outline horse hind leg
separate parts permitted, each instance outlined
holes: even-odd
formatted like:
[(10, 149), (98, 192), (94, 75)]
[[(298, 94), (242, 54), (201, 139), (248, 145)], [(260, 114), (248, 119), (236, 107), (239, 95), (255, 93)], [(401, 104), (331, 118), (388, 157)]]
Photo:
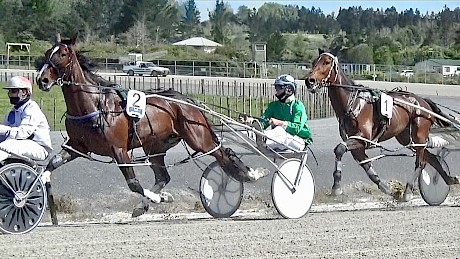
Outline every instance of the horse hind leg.
[(270, 172), (266, 169), (262, 169), (262, 168), (254, 170), (245, 165), (232, 149), (220, 147), (216, 150), (217, 144), (217, 140), (210, 128), (206, 124), (192, 123), (184, 122), (184, 130), (181, 135), (186, 142), (193, 150), (204, 153), (207, 153), (215, 149), (214, 151), (210, 153), (218, 162), (224, 172), (238, 181), (243, 182), (253, 182), (265, 176)]
[(425, 168), (426, 162), (424, 155), (425, 147), (416, 147), (416, 159), (414, 172), (407, 182), (405, 190), (403, 196), (400, 200), (406, 202), (410, 201), (413, 197), (413, 190), (417, 179), (421, 174), (422, 170)]
[(454, 177), (447, 174), (447, 173), (442, 166), (437, 156), (425, 149), (425, 158), (428, 164), (430, 164), (441, 176), (447, 185), (459, 184), (460, 183), (460, 179), (458, 177)]
[(416, 150), (416, 160), (414, 173), (410, 180), (407, 182), (405, 192), (402, 201), (406, 201), (406, 202), (411, 200), (413, 196), (413, 191), (417, 178), (421, 176), (421, 174), (427, 163), (431, 165), (441, 176), (447, 185), (460, 184), (460, 179), (457, 177), (453, 177), (447, 174), (447, 173), (442, 167), (437, 157), (433, 154), (423, 147), (418, 147)]

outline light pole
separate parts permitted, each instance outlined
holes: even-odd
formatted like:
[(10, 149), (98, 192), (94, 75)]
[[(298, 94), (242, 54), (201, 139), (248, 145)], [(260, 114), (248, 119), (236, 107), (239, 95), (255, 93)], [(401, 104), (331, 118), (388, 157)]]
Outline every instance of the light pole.
[(157, 26), (156, 31), (156, 38), (155, 45), (158, 45), (159, 36), (159, 32), (160, 26)]

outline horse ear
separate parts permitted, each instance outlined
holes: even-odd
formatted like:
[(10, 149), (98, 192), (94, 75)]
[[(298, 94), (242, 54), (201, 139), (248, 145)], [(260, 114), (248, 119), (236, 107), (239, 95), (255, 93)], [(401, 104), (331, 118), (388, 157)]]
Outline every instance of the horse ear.
[(57, 33), (56, 36), (56, 44), (61, 43), (61, 38), (60, 33)]
[(331, 54), (335, 56), (337, 56), (339, 53), (341, 49), (341, 47), (337, 46), (339, 47), (335, 47), (335, 48), (331, 50)]
[(325, 51), (323, 49), (319, 48), (318, 49), (319, 55), (323, 54)]
[(70, 38), (70, 44), (72, 45), (76, 45), (77, 37), (79, 35), (76, 34)]

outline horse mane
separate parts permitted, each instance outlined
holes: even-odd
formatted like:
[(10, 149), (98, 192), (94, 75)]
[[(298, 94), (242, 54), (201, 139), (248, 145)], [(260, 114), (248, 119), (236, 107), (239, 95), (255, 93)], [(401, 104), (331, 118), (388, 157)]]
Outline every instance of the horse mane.
[(109, 87), (116, 86), (117, 84), (105, 79), (99, 75), (95, 73), (97, 66), (98, 68), (98, 64), (94, 62), (79, 51), (75, 51), (75, 54), (80, 65), (80, 66), (85, 74), (87, 76), (94, 81), (99, 85)]
[[(357, 86), (362, 86), (364, 85), (359, 85), (354, 82), (355, 81), (351, 79), (344, 74), (344, 72), (340, 66), (338, 70), (339, 71), (338, 76), (339, 77), (341, 78), (342, 82), (342, 84), (346, 85)], [(336, 65), (339, 66), (339, 64)]]

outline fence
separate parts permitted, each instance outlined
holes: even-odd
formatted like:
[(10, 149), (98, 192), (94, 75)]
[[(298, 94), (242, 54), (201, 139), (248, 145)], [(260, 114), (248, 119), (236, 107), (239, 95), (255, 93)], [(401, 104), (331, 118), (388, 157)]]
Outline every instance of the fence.
[[(269, 101), (274, 100), (274, 90), (272, 84), (264, 81), (260, 83), (231, 80), (193, 79), (188, 78), (184, 79), (171, 77), (162, 78), (144, 77), (112, 76), (102, 76), (105, 78), (120, 85), (123, 89), (134, 89), (144, 91), (150, 90), (173, 89), (193, 98), (194, 99), (207, 105), (214, 110), (234, 118), (240, 113), (250, 114), (254, 116), (260, 116)], [(47, 117), (51, 128), (54, 130), (64, 129), (65, 127), (61, 119), (66, 109), (64, 100), (59, 88), (53, 87), (54, 91), (50, 93), (42, 92), (34, 86), (34, 100), (37, 101)], [(302, 100), (307, 109), (309, 119), (315, 119), (335, 116), (326, 91), (315, 94), (310, 94), (305, 87), (300, 86), (297, 92), (298, 99)], [(7, 98), (0, 100), (0, 116), (5, 116), (11, 107)], [(12, 72), (0, 73), (0, 84), (6, 82), (9, 77), (13, 76)], [(27, 77), (33, 81), (37, 73), (29, 72), (22, 73), (14, 73), (14, 75), (20, 74)]]
[[(255, 78), (261, 78), (261, 76), (266, 74), (268, 78), (274, 78), (279, 75), (284, 74), (292, 74), (296, 79), (304, 78), (311, 68), (311, 63), (278, 63), (268, 62), (265, 64), (257, 64), (253, 62), (211, 61), (171, 60), (163, 60), (160, 59), (151, 61), (160, 66), (169, 68), (173, 75), (220, 77)], [(416, 70), (414, 66), (401, 66), (369, 64), (354, 64), (342, 63), (342, 68), (347, 76), (355, 80), (371, 80), (393, 82), (427, 83), (444, 84), (460, 84), (460, 76), (450, 77), (445, 77), (440, 73)], [(25, 56), (15, 55), (10, 57), (9, 64), (6, 63), (7, 60), (5, 55), (0, 55), (0, 68), (6, 68), (29, 69), (34, 68), (36, 63), (40, 62), (41, 57), (33, 56)], [(93, 58), (92, 60), (99, 64), (101, 72), (110, 72), (121, 73), (123, 65), (118, 63), (118, 59), (100, 58)], [(415, 71), (413, 75), (408, 76), (400, 72), (409, 69)]]

